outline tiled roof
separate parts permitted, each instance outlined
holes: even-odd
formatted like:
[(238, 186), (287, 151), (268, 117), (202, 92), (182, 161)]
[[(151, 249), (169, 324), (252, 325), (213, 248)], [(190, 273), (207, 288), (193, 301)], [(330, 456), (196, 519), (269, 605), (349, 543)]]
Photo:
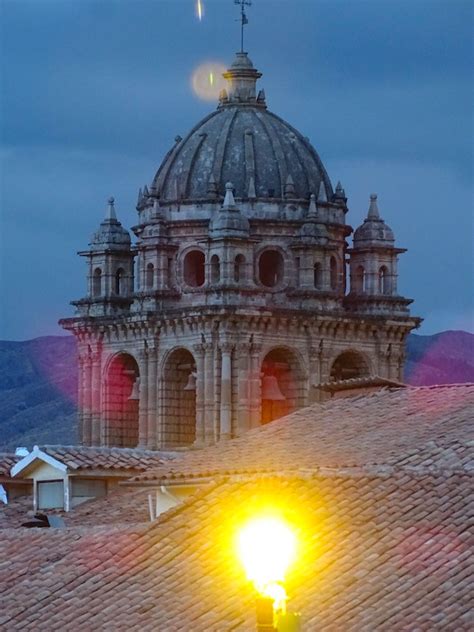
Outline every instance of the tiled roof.
[(38, 448), (43, 452), (63, 463), (71, 470), (88, 469), (123, 470), (132, 470), (143, 471), (166, 463), (174, 454), (167, 452), (153, 451), (136, 448), (111, 448), (76, 446), (61, 446), (47, 445)]
[(277, 505), (296, 529), (299, 537), (298, 560), (287, 576), (290, 609), (301, 612), (305, 632), (324, 630), (329, 632), (420, 631), (466, 632), (473, 629), (470, 617), (472, 569), (468, 520), (473, 511), (472, 476), (466, 473), (421, 473), (407, 471), (385, 475), (313, 474), (278, 477), (264, 474), (242, 482), (217, 481), (199, 492), (184, 505), (166, 513), (154, 524), (130, 527), (12, 530), (2, 531), (2, 555), (0, 565), (0, 628), (7, 630), (118, 630), (172, 632), (244, 632), (255, 628), (254, 593), (235, 558), (234, 535), (239, 525), (266, 501)]
[[(83, 526), (118, 525), (135, 524), (149, 521), (148, 496), (151, 490), (147, 489), (141, 490), (133, 490), (118, 488), (105, 497), (98, 499), (86, 501), (69, 512), (56, 509), (49, 509), (41, 512), (50, 515), (60, 515), (63, 519), (66, 527)], [(0, 504), (0, 529), (18, 528), (25, 522), (34, 516), (32, 495), (27, 496), (21, 496), (11, 499), (8, 504)]]
[(385, 378), (375, 375), (370, 375), (368, 376), (338, 380), (334, 380), (322, 383), (316, 385), (316, 387), (329, 392), (335, 392), (347, 389), (366, 387), (405, 387), (405, 384), (391, 379)]
[(0, 477), (10, 477), (10, 470), (22, 457), (18, 456), (13, 453), (0, 453)]
[(242, 437), (205, 449), (188, 452), (178, 459), (135, 477), (132, 482), (141, 483), (178, 482), (194, 478), (206, 478), (221, 474), (281, 471), (312, 471), (324, 469), (361, 468), (369, 472), (408, 468), (435, 470), (466, 471), (473, 468), (474, 384), (445, 386), (387, 389), (348, 398), (334, 399), (302, 409), (286, 417), (246, 433)]

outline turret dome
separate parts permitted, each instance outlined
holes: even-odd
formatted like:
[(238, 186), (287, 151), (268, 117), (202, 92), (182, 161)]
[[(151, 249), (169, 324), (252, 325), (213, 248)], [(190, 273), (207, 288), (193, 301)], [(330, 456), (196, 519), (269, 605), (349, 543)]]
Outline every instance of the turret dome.
[(395, 239), (393, 231), (384, 221), (380, 216), (377, 203), (377, 195), (373, 193), (370, 197), (370, 204), (367, 217), (364, 221), (362, 225), (357, 228), (354, 233), (354, 247), (365, 247), (375, 245), (393, 246)]
[(122, 225), (117, 218), (114, 205), (114, 197), (109, 198), (105, 218), (100, 225), (99, 228), (92, 236), (90, 244), (92, 250), (100, 250), (104, 248), (112, 250), (120, 250), (130, 248), (131, 242), (130, 234)]
[(319, 191), (322, 182), (328, 199), (332, 201), (333, 193), (329, 178), (317, 153), (308, 140), (290, 125), (267, 109), (263, 90), (256, 94), (256, 81), (261, 76), (245, 53), (238, 53), (236, 59), (224, 76), (229, 82), (228, 90), (222, 90), (218, 109), (198, 123), (184, 139), (177, 137), (175, 145), (166, 156), (153, 181), (153, 187), (161, 202), (183, 200), (195, 201), (222, 198), (225, 193), (225, 183), (232, 180), (236, 199), (289, 199), (308, 200), (311, 193)]

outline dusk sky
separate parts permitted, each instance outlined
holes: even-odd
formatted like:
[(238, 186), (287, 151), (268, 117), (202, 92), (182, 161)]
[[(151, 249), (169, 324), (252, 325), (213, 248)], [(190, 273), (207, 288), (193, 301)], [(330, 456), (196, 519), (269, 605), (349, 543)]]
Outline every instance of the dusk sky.
[[(202, 0), (205, 13), (201, 22), (196, 17), (194, 0), (1, 0), (1, 94), (1, 339), (19, 340), (61, 332), (56, 320), (74, 314), (68, 301), (85, 296), (86, 263), (75, 252), (84, 249), (102, 219), (108, 196), (115, 196), (118, 215), (126, 229), (135, 224), (137, 189), (150, 182), (177, 134), (183, 136), (216, 105), (199, 99), (191, 88), (191, 74), (201, 63), (211, 61), (229, 65), (239, 45), (238, 9), (231, 0)], [(348, 224), (356, 228), (367, 212), (370, 192), (378, 193), (380, 213), (395, 232), (397, 246), (409, 248), (401, 257), (399, 291), (415, 300), (411, 312), (426, 319), (419, 332), (428, 334), (449, 329), (473, 330), (473, 210), (472, 33), (473, 5), (471, 0), (279, 0), (255, 0), (249, 10), (245, 49), (263, 76), (258, 86), (265, 89), (268, 107), (309, 137), (320, 155), (334, 185), (340, 179), (349, 198)]]

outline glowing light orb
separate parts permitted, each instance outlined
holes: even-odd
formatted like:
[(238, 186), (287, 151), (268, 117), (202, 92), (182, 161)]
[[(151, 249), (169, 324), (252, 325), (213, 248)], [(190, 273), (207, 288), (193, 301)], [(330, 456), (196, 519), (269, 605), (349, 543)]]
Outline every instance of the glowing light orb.
[(226, 82), (221, 74), (227, 70), (223, 63), (216, 62), (205, 62), (196, 68), (193, 73), (191, 79), (191, 83), (194, 94), (199, 98), (206, 101), (216, 101), (219, 95), (220, 91), (226, 87)]
[(263, 517), (251, 520), (240, 531), (237, 538), (237, 546), (238, 554), (249, 580), (253, 582), (257, 590), (263, 595), (271, 597), (275, 602), (275, 608), (282, 607), (287, 596), (282, 585), (288, 568), (295, 558), (297, 545), (296, 536), (289, 526), (282, 519), (271, 517)]

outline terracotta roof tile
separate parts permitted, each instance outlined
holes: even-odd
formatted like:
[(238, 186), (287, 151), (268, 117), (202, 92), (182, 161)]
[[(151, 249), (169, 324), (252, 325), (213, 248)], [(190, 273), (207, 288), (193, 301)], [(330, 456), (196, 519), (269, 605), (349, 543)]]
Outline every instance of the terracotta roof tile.
[(90, 469), (133, 470), (142, 471), (164, 464), (174, 457), (176, 453), (161, 451), (154, 451), (137, 448), (117, 448), (74, 446), (60, 446), (46, 445), (39, 448), (43, 452), (63, 463), (70, 469)]
[(13, 453), (0, 453), (0, 477), (10, 477), (10, 470), (22, 457), (18, 456)]
[(182, 481), (191, 478), (200, 478), (229, 473), (290, 470), (298, 471), (325, 468), (364, 468), (385, 467), (388, 475), (394, 468), (468, 470), (474, 468), (473, 426), (474, 418), (474, 384), (431, 387), (409, 387), (401, 389), (385, 389), (358, 397), (330, 400), (322, 404), (315, 404), (265, 426), (250, 431), (241, 437), (201, 450), (196, 450), (185, 453), (175, 460), (145, 472), (131, 480), (139, 482)]

